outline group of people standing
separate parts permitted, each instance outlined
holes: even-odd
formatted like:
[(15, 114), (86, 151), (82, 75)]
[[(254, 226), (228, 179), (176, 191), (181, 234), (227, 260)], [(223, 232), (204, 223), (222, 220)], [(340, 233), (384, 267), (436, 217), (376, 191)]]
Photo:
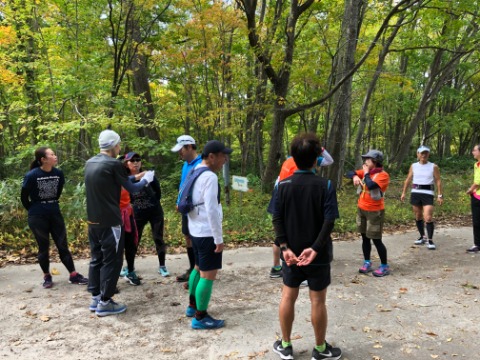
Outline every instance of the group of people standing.
[[(51, 148), (43, 147), (37, 149), (30, 170), (24, 178), (21, 194), (21, 202), (28, 211), (28, 223), (38, 243), (38, 259), (44, 274), (43, 288), (52, 288), (53, 282), (49, 267), (50, 234), (58, 250), (62, 262), (70, 272), (69, 283), (87, 285), (92, 298), (89, 308), (100, 317), (125, 312), (128, 306), (113, 301), (119, 276), (124, 277), (131, 285), (140, 285), (141, 281), (135, 271), (135, 258), (145, 226), (150, 223), (159, 261), (158, 271), (163, 277), (171, 276), (165, 264), (166, 246), (164, 239), (164, 213), (160, 203), (161, 195), (160, 184), (153, 171), (143, 171), (141, 155), (133, 151), (121, 156), (121, 140), (119, 135), (111, 130), (103, 130), (98, 137), (100, 152), (85, 163), (85, 183), (87, 207), (88, 236), (91, 253), (88, 279), (75, 271), (73, 260), (67, 244), (66, 229), (58, 202), (65, 182), (63, 172), (57, 168), (57, 157)], [(179, 136), (172, 151), (177, 152), (184, 161), (180, 185), (180, 190), (194, 168), (207, 168), (193, 185), (192, 194), (195, 210), (182, 217), (182, 232), (185, 237), (190, 266), (185, 273), (177, 277), (177, 281), (184, 282), (189, 290), (189, 304), (185, 314), (192, 318), (192, 327), (196, 329), (209, 329), (222, 327), (225, 321), (212, 318), (207, 312), (216, 272), (222, 267), (223, 240), (222, 229), (222, 209), (220, 201), (220, 189), (216, 173), (222, 168), (233, 150), (216, 140), (209, 141), (204, 147), (202, 153), (198, 156), (195, 139), (188, 135)], [(124, 255), (127, 265), (122, 269)]]
[[(335, 189), (331, 186), (330, 181), (314, 175), (319, 166), (325, 165), (320, 160), (320, 155), (328, 154), (320, 145), (318, 138), (313, 134), (298, 135), (292, 142), (290, 150), (292, 157), (285, 161), (275, 187), (268, 210), (271, 214), (275, 232), (274, 257), (274, 264), (270, 272), (270, 278), (282, 277), (284, 285), (279, 310), (279, 315), (282, 338), (274, 342), (272, 350), (283, 359), (293, 359), (293, 350), (291, 336), (296, 302), (301, 284), (308, 285), (311, 304), (311, 320), (315, 336), (315, 345), (312, 352), (312, 359), (341, 359), (342, 349), (330, 345), (326, 340), (327, 319), (326, 292), (330, 282), (330, 263), (332, 259), (332, 247), (331, 234), (335, 219), (339, 217)], [(356, 222), (358, 231), (361, 235), (364, 261), (358, 272), (365, 274), (372, 272), (375, 277), (383, 277), (392, 273), (387, 258), (387, 249), (382, 240), (385, 212), (384, 196), (390, 182), (390, 177), (383, 167), (384, 157), (381, 151), (373, 149), (362, 155), (363, 164), (361, 169), (349, 171), (346, 175), (357, 189), (358, 200)], [(444, 202), (439, 167), (428, 161), (431, 149), (421, 145), (417, 150), (417, 162), (411, 165), (404, 183), (400, 201), (405, 201), (407, 190), (411, 188), (410, 201), (415, 217), (416, 224), (420, 237), (414, 241), (414, 245), (425, 245), (430, 250), (435, 250), (437, 245), (433, 242), (434, 226), (433, 218), (435, 195), (439, 206)], [(474, 245), (466, 252), (478, 252), (480, 248), (480, 146), (475, 146), (472, 153), (477, 162), (474, 167), (474, 182), (467, 192), (471, 197), (474, 234)], [(371, 259), (372, 241), (376, 248), (380, 259), (380, 265), (374, 270)], [(275, 253), (279, 248), (282, 266), (278, 266)], [(290, 170), (288, 176), (281, 176)]]
[[(40, 147), (35, 152), (35, 159), (24, 179), (21, 194), (21, 202), (28, 211), (28, 223), (39, 246), (38, 259), (44, 275), (43, 288), (53, 287), (49, 264), (49, 235), (53, 238), (62, 262), (69, 272), (69, 283), (87, 285), (92, 298), (89, 308), (99, 316), (123, 313), (128, 307), (112, 300), (120, 273), (133, 285), (140, 285), (140, 280), (135, 272), (134, 260), (145, 226), (150, 223), (159, 261), (158, 272), (163, 276), (170, 276), (165, 263), (166, 245), (163, 238), (164, 224), (160, 185), (153, 171), (144, 171), (141, 164), (142, 160), (138, 153), (130, 152), (118, 158), (121, 148), (121, 137), (113, 130), (104, 130), (99, 137), (100, 153), (88, 160), (85, 166), (85, 181), (87, 204), (88, 235), (91, 253), (88, 279), (76, 272), (67, 242), (65, 225), (58, 203), (65, 181), (62, 171), (56, 168), (58, 158), (50, 147)], [(307, 282), (310, 292), (312, 325), (315, 333), (315, 346), (312, 352), (312, 359), (339, 359), (342, 354), (341, 349), (331, 346), (326, 340), (327, 317), (326, 300), (327, 288), (331, 282), (330, 265), (333, 257), (331, 232), (339, 215), (336, 191), (329, 180), (315, 175), (318, 167), (331, 165), (333, 160), (314, 133), (305, 133), (294, 137), (290, 149), (291, 157), (284, 163), (269, 206), (275, 233), (274, 261), (270, 277), (282, 277), (284, 285), (279, 310), (282, 339), (275, 342), (273, 350), (283, 359), (293, 359), (291, 336), (295, 306), (301, 284)], [(196, 141), (189, 135), (181, 135), (172, 149), (184, 160), (177, 202), (194, 169), (206, 168), (191, 185), (191, 198), (193, 210), (182, 216), (182, 232), (185, 238), (190, 267), (176, 281), (185, 282), (189, 292), (189, 302), (185, 315), (192, 318), (191, 326), (195, 329), (215, 329), (224, 326), (224, 320), (215, 319), (207, 313), (215, 278), (222, 265), (223, 244), (222, 221), (223, 217), (217, 173), (221, 170), (233, 150), (216, 140), (209, 141), (198, 155)], [(361, 235), (364, 261), (358, 272), (383, 278), (391, 272), (382, 238), (385, 213), (384, 196), (390, 181), (389, 175), (383, 168), (383, 152), (371, 150), (362, 156), (363, 164), (361, 169), (349, 171), (346, 175), (357, 188), (358, 204), (356, 221), (358, 230)], [(418, 161), (410, 166), (400, 199), (404, 202), (409, 186), (411, 190), (410, 199), (419, 235), (415, 243), (435, 251), (433, 214), (435, 195), (440, 206), (443, 202), (442, 185), (438, 166), (428, 161), (430, 149), (424, 145), (417, 149)], [(467, 252), (479, 252), (480, 245), (480, 145), (476, 145), (471, 153), (477, 161), (474, 166), (474, 182), (467, 192), (471, 197), (474, 244)], [(371, 260), (372, 241), (380, 257), (380, 265), (374, 271)], [(124, 253), (128, 265), (122, 270)]]

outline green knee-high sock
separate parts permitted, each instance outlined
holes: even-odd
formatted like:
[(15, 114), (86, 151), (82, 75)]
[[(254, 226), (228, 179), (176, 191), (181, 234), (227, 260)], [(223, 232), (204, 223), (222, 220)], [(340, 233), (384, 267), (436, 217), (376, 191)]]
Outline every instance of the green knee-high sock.
[(195, 296), (196, 298), (197, 306), (197, 310), (200, 311), (207, 311), (213, 287), (213, 280), (209, 280), (201, 277), (196, 288)]
[(191, 272), (189, 278), (189, 283), (188, 281), (189, 287), (189, 295), (191, 296), (195, 296), (196, 289), (198, 285), (200, 278), (200, 273), (194, 268)]

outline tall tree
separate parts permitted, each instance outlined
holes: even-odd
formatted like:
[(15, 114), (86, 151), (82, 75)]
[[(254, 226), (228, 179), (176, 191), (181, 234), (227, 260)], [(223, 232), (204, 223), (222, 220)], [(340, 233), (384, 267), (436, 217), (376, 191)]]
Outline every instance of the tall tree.
[[(334, 107), (333, 112), (332, 126), (330, 130), (328, 141), (328, 148), (331, 154), (336, 160), (328, 169), (328, 175), (335, 185), (340, 184), (345, 160), (347, 139), (348, 139), (351, 120), (352, 84), (352, 77), (350, 76), (339, 88), (333, 98)], [(355, 63), (355, 58), (358, 36), (363, 18), (365, 3), (361, 0), (345, 1), (345, 10), (342, 23), (342, 28), (339, 49), (335, 61), (337, 65), (335, 70), (334, 79), (340, 79), (353, 70)]]

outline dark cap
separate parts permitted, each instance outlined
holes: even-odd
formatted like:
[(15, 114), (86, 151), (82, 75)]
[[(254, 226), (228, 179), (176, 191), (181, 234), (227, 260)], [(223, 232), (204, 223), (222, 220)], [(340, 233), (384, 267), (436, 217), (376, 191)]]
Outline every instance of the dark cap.
[(373, 150), (369, 150), (366, 154), (360, 156), (364, 159), (369, 158), (370, 158), (379, 163), (383, 163), (383, 154), (381, 151), (372, 149)]
[(140, 155), (138, 153), (134, 152), (130, 152), (128, 153), (124, 156), (124, 160), (128, 161), (132, 159), (134, 156), (138, 156), (136, 157), (140, 158)]
[(206, 158), (210, 153), (215, 153), (213, 154), (219, 153), (230, 154), (234, 151), (232, 149), (225, 147), (225, 145), (221, 142), (216, 140), (212, 140), (208, 142), (207, 142), (203, 149), (202, 154), (202, 158)]

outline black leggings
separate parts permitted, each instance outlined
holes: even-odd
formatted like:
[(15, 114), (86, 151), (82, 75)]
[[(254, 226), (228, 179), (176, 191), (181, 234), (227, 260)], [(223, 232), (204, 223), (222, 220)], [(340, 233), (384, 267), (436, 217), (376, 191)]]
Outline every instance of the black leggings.
[(480, 247), (480, 200), (476, 199), (474, 196), (471, 196), (471, 207), (472, 215), (473, 229), (474, 241), (474, 245)]
[(370, 261), (371, 247), (372, 249), (370, 240), (372, 240), (376, 248), (382, 264), (388, 264), (387, 259), (387, 250), (381, 239), (370, 239), (366, 237), (366, 234), (361, 233), (362, 239), (362, 247), (364, 258), (366, 261)]
[(136, 214), (136, 221), (138, 232), (139, 242), (140, 242), (144, 229), (147, 223), (150, 223), (152, 231), (152, 235), (155, 245), (159, 261), (159, 266), (165, 266), (166, 250), (166, 244), (164, 240), (164, 215), (163, 210), (160, 206), (160, 211), (147, 214), (142, 213), (141, 215)]
[(50, 263), (49, 258), (49, 253), (50, 241), (49, 239), (50, 233), (58, 251), (61, 261), (70, 273), (75, 271), (74, 263), (70, 252), (68, 248), (65, 223), (61, 214), (53, 214), (48, 215), (28, 215), (28, 224), (34, 235), (38, 245), (38, 259), (40, 267), (45, 274), (49, 272), (49, 267)]
[[(133, 216), (130, 216), (131, 232), (127, 232), (122, 228), (125, 234), (125, 258), (127, 263), (128, 271), (133, 273), (134, 267), (135, 257), (137, 253), (139, 242), (135, 245), (135, 241), (137, 230), (136, 224)], [(139, 241), (139, 236), (138, 239)]]

